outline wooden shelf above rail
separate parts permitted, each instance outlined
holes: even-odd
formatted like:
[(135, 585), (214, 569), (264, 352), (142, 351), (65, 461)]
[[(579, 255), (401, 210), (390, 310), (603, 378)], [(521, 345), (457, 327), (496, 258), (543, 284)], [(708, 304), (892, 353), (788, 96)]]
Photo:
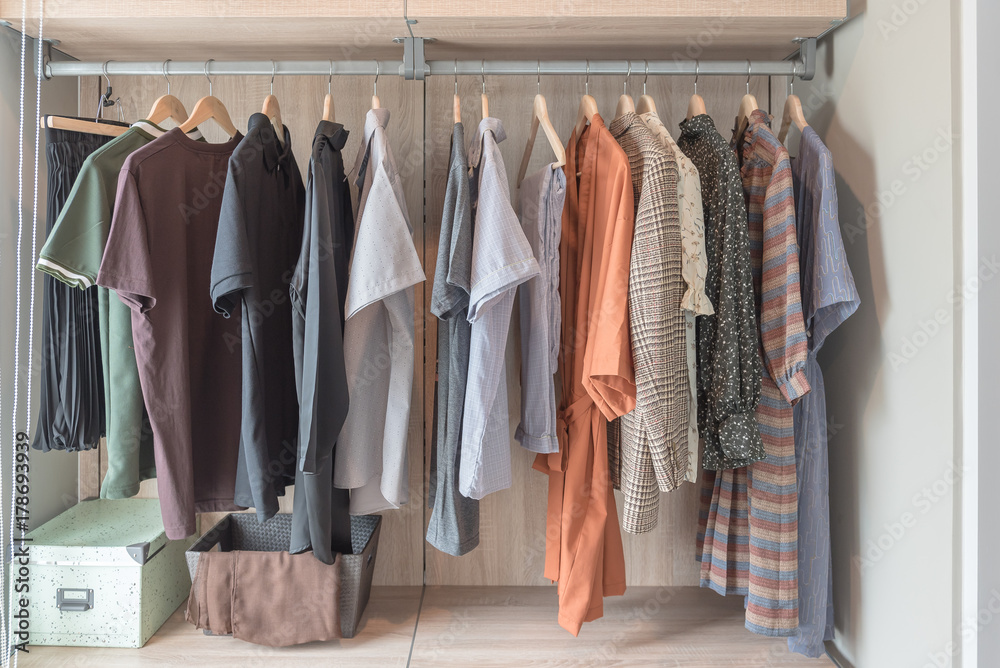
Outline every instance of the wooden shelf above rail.
[[(797, 50), (792, 38), (817, 36), (846, 16), (848, 0), (622, 0), (618, 2), (566, 0), (543, 2), (520, 0), (408, 0), (407, 9), (415, 35), (439, 40), (425, 49), (427, 59), (448, 59), (456, 57), (570, 59), (586, 58), (709, 59), (781, 59)], [(391, 40), (407, 33), (403, 0), (189, 1), (167, 0), (141, 3), (107, 0), (45, 2), (44, 37), (59, 40), (59, 49), (81, 60), (312, 59), (354, 60), (399, 57), (402, 49)], [(0, 0), (0, 17), (21, 28), (21, 1)], [(28, 33), (38, 35), (37, 4), (29, 3)]]

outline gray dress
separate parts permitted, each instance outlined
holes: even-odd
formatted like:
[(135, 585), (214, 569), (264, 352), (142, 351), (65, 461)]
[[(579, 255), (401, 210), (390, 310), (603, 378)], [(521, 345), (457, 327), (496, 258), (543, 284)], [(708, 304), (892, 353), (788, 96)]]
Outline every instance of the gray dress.
[(441, 551), (456, 556), (466, 554), (479, 544), (479, 501), (459, 494), (460, 445), (471, 341), (471, 325), (467, 319), (470, 291), (473, 244), (470, 189), (462, 123), (455, 123), (453, 132), (449, 173), (445, 196), (430, 311), (441, 321), (438, 330), (437, 384), (435, 397), (434, 434), (429, 492), (429, 502), (433, 509), (427, 528), (427, 541)]

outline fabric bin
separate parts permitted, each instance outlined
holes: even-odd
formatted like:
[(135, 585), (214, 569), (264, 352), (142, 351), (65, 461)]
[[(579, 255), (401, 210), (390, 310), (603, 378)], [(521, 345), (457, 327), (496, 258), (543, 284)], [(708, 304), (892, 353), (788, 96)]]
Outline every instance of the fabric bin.
[(40, 645), (121, 647), (142, 647), (186, 598), (191, 584), (184, 554), (192, 540), (168, 540), (164, 531), (158, 499), (99, 499), (81, 502), (28, 534), (29, 600), (29, 644)]
[[(369, 599), (382, 517), (377, 515), (351, 516), (352, 545), (353, 554), (338, 555), (336, 562), (331, 568), (340, 567), (340, 598), (339, 602), (342, 637), (348, 638), (354, 637)], [(188, 571), (191, 581), (195, 578), (201, 553), (217, 549), (221, 551), (260, 551), (271, 552), (288, 551), (293, 520), (291, 514), (278, 514), (261, 524), (254, 513), (235, 513), (226, 516), (194, 543), (186, 553)]]

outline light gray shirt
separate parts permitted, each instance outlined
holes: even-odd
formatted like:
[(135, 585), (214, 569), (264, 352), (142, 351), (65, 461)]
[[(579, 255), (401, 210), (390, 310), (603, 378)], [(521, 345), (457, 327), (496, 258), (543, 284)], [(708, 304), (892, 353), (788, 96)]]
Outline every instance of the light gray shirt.
[(335, 486), (351, 490), (351, 514), (367, 514), (398, 507), (409, 499), (407, 438), (414, 369), (414, 285), (425, 280), (413, 239), (402, 186), (385, 131), (390, 112), (384, 108), (368, 111), (363, 141), (352, 172), (360, 192), (345, 311), (344, 351), (350, 398), (349, 412), (337, 443), (334, 476)]
[(506, 136), (500, 121), (495, 118), (483, 118), (470, 148), (471, 181), (474, 227), (472, 273), (468, 319), (472, 326), (470, 357), (463, 423), (460, 472), (460, 492), (467, 497), (480, 499), (490, 493), (508, 488), (512, 483), (510, 457), (510, 438), (504, 363), (508, 332), (517, 286), (539, 274), (539, 268), (511, 204), (506, 172), (498, 144)]
[(556, 406), (554, 376), (557, 371), (561, 320), (559, 289), (560, 272), (559, 253), (562, 214), (566, 193), (566, 179), (564, 171), (548, 165), (523, 180), (520, 190), (522, 228), (539, 265), (540, 274), (519, 286), (521, 354), (521, 414), (515, 437), (524, 448), (537, 453), (553, 453), (559, 450), (556, 428)]

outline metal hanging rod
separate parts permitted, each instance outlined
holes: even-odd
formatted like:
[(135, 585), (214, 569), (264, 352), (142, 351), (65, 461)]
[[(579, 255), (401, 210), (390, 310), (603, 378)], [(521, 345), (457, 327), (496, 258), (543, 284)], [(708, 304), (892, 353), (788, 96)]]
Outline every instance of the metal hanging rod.
[[(306, 61), (269, 61), (211, 61), (209, 71), (212, 76), (243, 75), (312, 75), (321, 76), (340, 75), (375, 76), (377, 71), (383, 75), (394, 72), (407, 78), (421, 79), (426, 75), (531, 75), (585, 75), (588, 71), (592, 75), (625, 75), (630, 67), (628, 60), (524, 61), (495, 61), (469, 60), (425, 61), (415, 76), (412, 67), (408, 72), (403, 61), (393, 60), (332, 61), (328, 60)], [(165, 67), (163, 61), (132, 62), (116, 61), (100, 62), (62, 61), (45, 64), (45, 76), (98, 76), (103, 74), (123, 76), (163, 76), (165, 71), (170, 76), (204, 76), (206, 69), (205, 61), (169, 61)], [(650, 75), (695, 75), (696, 69), (700, 75), (746, 76), (748, 60), (716, 61), (645, 60), (632, 59), (632, 68), (641, 67)], [(752, 74), (762, 76), (793, 76), (809, 79), (813, 74), (808, 57), (795, 60), (773, 61), (752, 61)]]

